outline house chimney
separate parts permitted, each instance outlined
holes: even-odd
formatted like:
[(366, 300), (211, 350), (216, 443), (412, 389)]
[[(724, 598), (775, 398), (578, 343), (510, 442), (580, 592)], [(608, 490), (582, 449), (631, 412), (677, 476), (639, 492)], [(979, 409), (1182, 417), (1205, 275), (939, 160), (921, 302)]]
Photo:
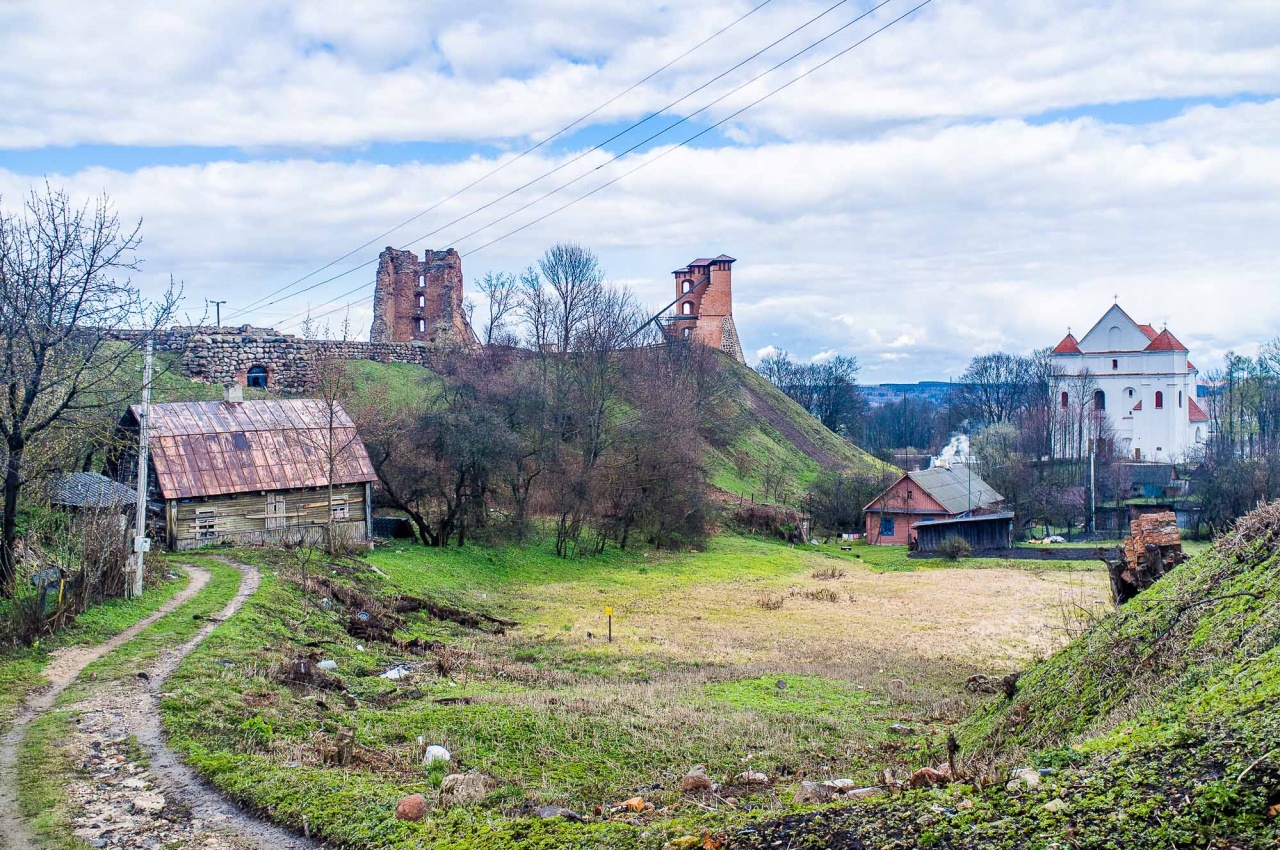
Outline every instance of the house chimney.
[(224, 385), (224, 402), (228, 404), (238, 404), (243, 402), (243, 387), (237, 383), (229, 382)]

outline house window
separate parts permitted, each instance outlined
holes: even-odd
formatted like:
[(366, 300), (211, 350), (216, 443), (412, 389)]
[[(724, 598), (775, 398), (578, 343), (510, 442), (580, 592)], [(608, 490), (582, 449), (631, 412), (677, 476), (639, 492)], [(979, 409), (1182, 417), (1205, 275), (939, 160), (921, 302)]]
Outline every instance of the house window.
[(286, 507), (284, 495), (280, 493), (268, 493), (266, 503), (266, 516), (265, 527), (269, 530), (273, 530), (285, 528), (287, 524)]
[(693, 315), (693, 310), (694, 306), (691, 301), (687, 301), (682, 303), (681, 307), (681, 311), (682, 315), (688, 316)]
[(248, 370), (246, 378), (246, 385), (251, 388), (257, 388), (264, 389), (267, 387), (269, 375), (267, 369), (263, 366), (259, 365), (255, 365)]
[(216, 522), (216, 512), (212, 509), (203, 509), (197, 511), (195, 522), (197, 539), (202, 540), (211, 540), (215, 539), (217, 535)]
[(1094, 392), (1093, 401), (1093, 406), (1094, 410), (1100, 412), (1106, 410), (1106, 400), (1104, 391), (1098, 390)]
[(1060, 396), (1060, 404), (1062, 409), (1067, 409), (1069, 405), (1069, 396), (1067, 391), (1063, 391)]
[(334, 502), (331, 506), (331, 519), (337, 521), (350, 519), (350, 512), (348, 503), (344, 501), (342, 502)]
[(893, 537), (895, 533), (895, 518), (891, 517), (882, 517), (880, 521), (880, 537)]
[(1155, 409), (1163, 409), (1164, 405), (1164, 399), (1163, 394), (1160, 390), (1155, 393)]
[(1112, 359), (1112, 369), (1114, 370), (1118, 370), (1118, 359)]

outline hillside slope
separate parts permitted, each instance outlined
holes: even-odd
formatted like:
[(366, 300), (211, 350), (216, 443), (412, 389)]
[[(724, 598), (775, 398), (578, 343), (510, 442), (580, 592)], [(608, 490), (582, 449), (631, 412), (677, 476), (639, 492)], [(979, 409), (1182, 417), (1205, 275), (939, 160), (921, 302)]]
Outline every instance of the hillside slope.
[(709, 424), (702, 430), (708, 442), (707, 463), (711, 483), (719, 489), (734, 495), (768, 499), (765, 493), (767, 478), (780, 477), (785, 483), (785, 496), (795, 500), (824, 469), (843, 469), (871, 474), (892, 469), (828, 429), (801, 407), (753, 370), (721, 355), (722, 386), (717, 402), (731, 426), (718, 433)]
[[(718, 489), (733, 495), (765, 501), (795, 501), (822, 470), (839, 468), (863, 472), (879, 472), (890, 468), (832, 432), (752, 369), (721, 355), (716, 358), (720, 374), (714, 404), (716, 415), (701, 424), (709, 482)], [(418, 365), (358, 360), (349, 362), (350, 371), (357, 395), (382, 394), (395, 406), (430, 404), (439, 394), (441, 377), (434, 372)], [(179, 374), (179, 361), (170, 355), (159, 356), (156, 401), (216, 400), (222, 396), (222, 388), (186, 379)], [(264, 391), (248, 390), (246, 398), (267, 397)], [(777, 498), (775, 481), (782, 481), (783, 498)]]

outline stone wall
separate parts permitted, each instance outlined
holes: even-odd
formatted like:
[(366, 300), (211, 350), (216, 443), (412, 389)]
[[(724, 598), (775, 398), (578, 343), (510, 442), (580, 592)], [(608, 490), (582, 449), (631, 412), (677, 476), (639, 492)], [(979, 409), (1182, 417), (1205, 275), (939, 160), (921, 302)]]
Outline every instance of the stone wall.
[[(300, 394), (307, 391), (312, 373), (312, 364), (318, 360), (368, 360), (386, 363), (407, 363), (437, 369), (452, 347), (448, 345), (417, 342), (372, 342), (332, 340), (311, 340), (246, 325), (239, 328), (175, 327), (159, 332), (154, 339), (155, 351), (172, 353), (181, 356), (181, 372), (185, 377), (210, 384), (236, 383), (247, 387), (250, 370), (265, 369), (267, 389), (286, 394)], [(141, 332), (119, 331), (114, 336), (119, 339), (138, 340)]]

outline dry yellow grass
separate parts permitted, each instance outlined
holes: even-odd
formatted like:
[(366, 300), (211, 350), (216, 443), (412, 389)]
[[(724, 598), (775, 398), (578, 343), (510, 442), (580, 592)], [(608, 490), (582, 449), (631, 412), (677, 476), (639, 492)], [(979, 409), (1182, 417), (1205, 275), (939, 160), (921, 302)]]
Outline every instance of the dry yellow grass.
[[(864, 566), (850, 565), (841, 579), (811, 579), (812, 567), (803, 560), (792, 576), (767, 576), (745, 573), (741, 578), (700, 583), (657, 578), (601, 589), (592, 578), (522, 588), (518, 595), (530, 630), (544, 639), (604, 648), (605, 604), (614, 607), (614, 652), (662, 655), (676, 661), (725, 665), (745, 664), (802, 668), (838, 666), (852, 655), (883, 653), (904, 660), (963, 663), (968, 667), (1020, 667), (1032, 658), (1045, 656), (1066, 640), (1062, 609), (1069, 603), (1100, 608), (1107, 598), (1106, 576), (1097, 572), (1035, 572), (1022, 569), (934, 569), (911, 572), (875, 572)], [(780, 610), (766, 610), (756, 602), (764, 594), (786, 597)], [(820, 601), (804, 595), (815, 590), (834, 591), (840, 601)]]

